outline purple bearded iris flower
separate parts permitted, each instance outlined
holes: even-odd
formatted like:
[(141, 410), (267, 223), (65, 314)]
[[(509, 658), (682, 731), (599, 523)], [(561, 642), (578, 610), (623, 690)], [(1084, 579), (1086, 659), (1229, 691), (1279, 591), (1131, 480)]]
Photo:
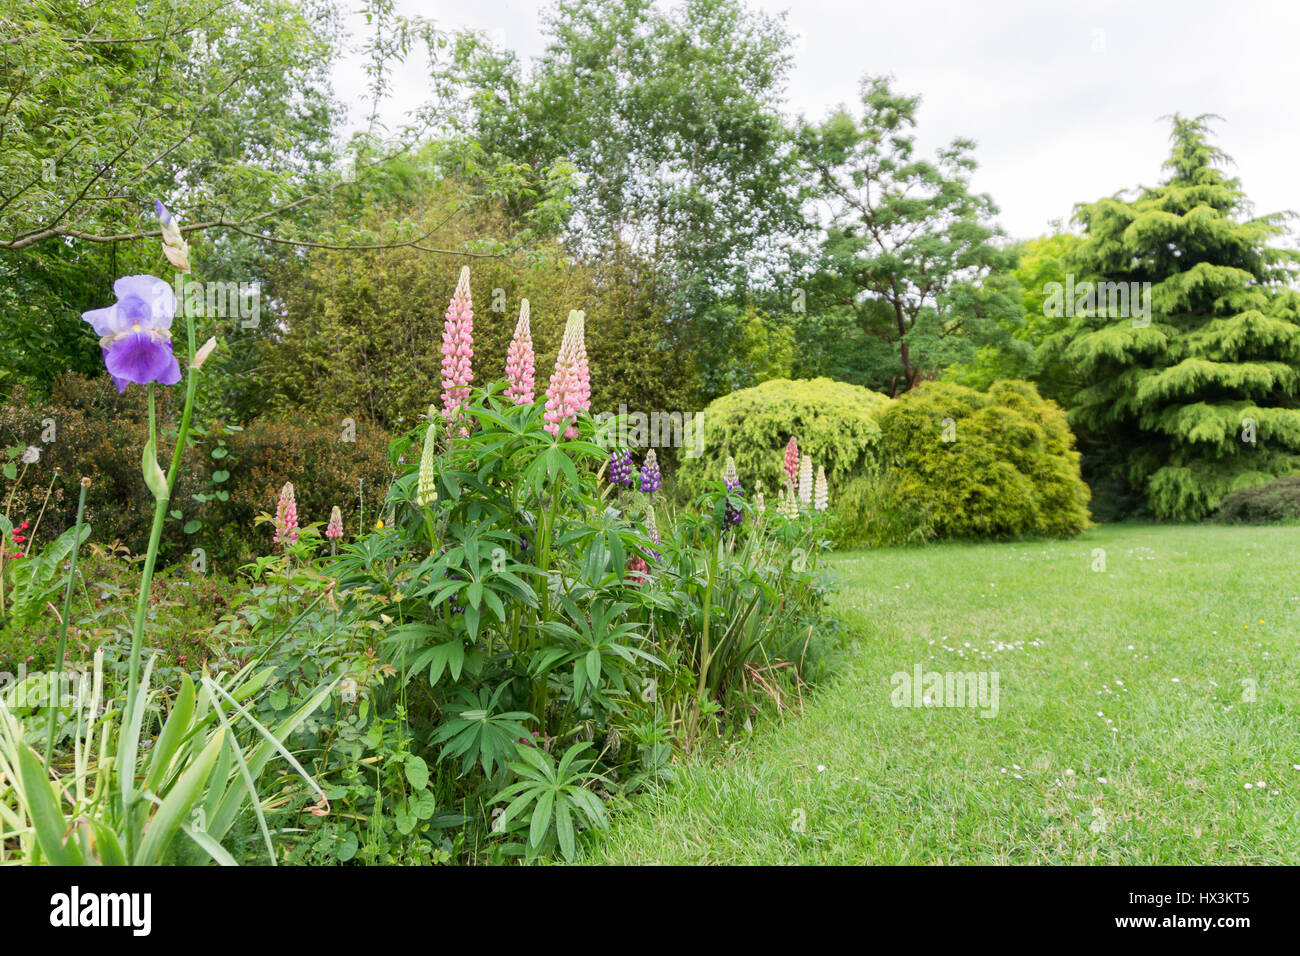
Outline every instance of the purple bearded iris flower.
[(84, 312), (83, 317), (99, 336), (105, 365), (120, 393), (131, 383), (174, 385), (182, 379), (179, 364), (173, 352), (170, 331), (177, 304), (174, 292), (165, 281), (150, 275), (135, 275), (119, 278), (113, 286), (118, 300), (113, 306)]

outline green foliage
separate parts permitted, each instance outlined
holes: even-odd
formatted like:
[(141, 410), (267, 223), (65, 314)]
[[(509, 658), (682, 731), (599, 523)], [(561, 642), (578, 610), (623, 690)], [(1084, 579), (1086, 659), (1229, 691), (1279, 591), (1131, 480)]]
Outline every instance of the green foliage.
[(831, 505), (833, 539), (837, 549), (875, 548), (919, 544), (933, 536), (932, 525), (923, 505), (906, 505), (898, 500), (885, 474), (874, 473), (852, 477), (838, 492)]
[(696, 319), (699, 333), (714, 344), (715, 348), (694, 351), (694, 375), (702, 394), (713, 397), (778, 378), (791, 378), (795, 357), (795, 326), (751, 302), (744, 306), (722, 301), (706, 309)]
[[(255, 364), (262, 368), (258, 407), (356, 420), (399, 432), (418, 419), (440, 387), (440, 340), (449, 297), (463, 261), (455, 257), (432, 256), (413, 247), (365, 252), (317, 250), (277, 273), (272, 285), (285, 310), (274, 324), (279, 330), (259, 340)], [(554, 366), (568, 310), (583, 307), (589, 314), (593, 409), (616, 409), (621, 402), (642, 409), (685, 408), (693, 388), (689, 359), (668, 340), (661, 316), (647, 315), (638, 292), (640, 274), (634, 264), (594, 268), (575, 260), (557, 241), (538, 239), (524, 255), (474, 260), (474, 337), (476, 382), (503, 378), (507, 348), (519, 314), (521, 299), (529, 299), (538, 391), (543, 393)], [(440, 246), (470, 252), (497, 249), (482, 236), (508, 235), (519, 226), (499, 208), (463, 212), (465, 186), (447, 184), (429, 189), (407, 214), (430, 227), (453, 217), (437, 234)], [(388, 206), (377, 206), (362, 221), (375, 226), (393, 214)]]
[(600, 800), (588, 788), (588, 782), (597, 779), (598, 775), (584, 768), (590, 766), (591, 760), (582, 756), (591, 743), (580, 743), (570, 746), (558, 763), (548, 754), (531, 745), (518, 748), (519, 761), (510, 766), (519, 781), (501, 791), (493, 800), (507, 803), (499, 818), (499, 828), (507, 832), (514, 820), (527, 812), (528, 830), (526, 856), (531, 859), (548, 843), (557, 844), (567, 861), (575, 857), (577, 825), (581, 822), (586, 828), (603, 829), (608, 821)]
[(969, 177), (975, 166), (972, 141), (960, 139), (941, 149), (933, 162), (916, 158), (914, 129), (920, 99), (893, 93), (886, 78), (874, 77), (863, 80), (860, 121), (842, 109), (818, 126), (803, 125), (798, 132), (798, 156), (808, 169), (811, 196), (829, 204), (832, 218), (816, 260), (809, 298), (810, 312), (828, 314), (889, 346), (869, 353), (877, 363), (867, 384), (893, 395), (959, 361), (970, 361), (980, 346), (1006, 344), (1023, 311), (1015, 284), (1006, 274), (1014, 258), (994, 241), (1000, 232), (991, 222), (997, 210), (988, 196), (969, 192)]
[(1231, 492), (1222, 499), (1213, 517), (1216, 522), (1227, 524), (1280, 524), (1300, 521), (1300, 475), (1289, 475), (1249, 488), (1241, 489)]
[(761, 484), (770, 506), (775, 504), (775, 493), (785, 486), (784, 452), (791, 435), (796, 438), (801, 455), (811, 455), (815, 464), (824, 466), (833, 501), (841, 484), (871, 468), (880, 430), (874, 416), (890, 400), (862, 387), (822, 378), (809, 380), (776, 379), (718, 398), (703, 411), (704, 453), (690, 458), (696, 449), (687, 448), (681, 456), (677, 480), (684, 495), (695, 495), (710, 482), (720, 479), (727, 455), (734, 456), (743, 485), (751, 495)]
[[(134, 706), (106, 708), (99, 689), (76, 695), (70, 716), (79, 764), (69, 776), (54, 775), (27, 743), (37, 720), (24, 721), (25, 707), (0, 694), (0, 814), (21, 860), (65, 866), (98, 865), (156, 865), (173, 862), (214, 862), (230, 866), (236, 861), (222, 844), (243, 807), (252, 806), (267, 854), (274, 854), (255, 783), (274, 756), (282, 756), (308, 786), (320, 790), (285, 746), (285, 741), (319, 705), (329, 689), (298, 705), (290, 718), (268, 729), (249, 712), (248, 704), (265, 686), (271, 672), (247, 666), (220, 679), (205, 676), (197, 684), (185, 674), (165, 718), (156, 700), (151, 663), (146, 664)], [(149, 748), (140, 745), (156, 720), (160, 724)]]
[[(424, 425), (393, 443), (392, 459), (403, 462), (384, 509), (393, 521), (342, 549), (326, 566), (334, 612), (313, 609), (284, 627), (282, 586), (310, 586), (313, 546), (304, 542), (257, 564), (259, 596), (228, 616), (230, 633), (273, 661), (285, 692), (272, 705), (284, 709), (328, 676), (354, 683), (357, 698), (331, 729), (307, 727), (300, 751), (329, 796), (369, 822), (355, 826), (317, 816), (302, 799), (286, 810), (286, 825), (307, 831), (291, 858), (307, 860), (416, 861), (457, 854), (573, 854), (580, 831), (603, 825), (602, 799), (667, 778), (674, 745), (692, 750), (748, 716), (755, 680), (782, 700), (819, 668), (830, 636), (822, 611), (827, 591), (816, 565), (821, 535), (816, 520), (761, 517), (717, 482), (675, 521), (661, 508), (657, 543), (646, 537), (646, 495), (604, 487), (598, 477), (609, 454), (594, 442), (596, 422), (583, 415), (575, 439), (555, 439), (543, 429), (543, 406), (504, 405), (491, 385), (475, 392), (468, 409), (469, 434), (435, 434), (436, 502), (421, 506), (415, 500), (419, 444), (428, 432)], [(356, 772), (357, 763), (425, 760), (432, 798), (416, 797), (410, 779)], [(726, 522), (729, 508), (745, 509), (738, 530)]]
[[(45, 612), (45, 606), (62, 587), (61, 572), (74, 548), (80, 546), (92, 532), (90, 526), (83, 526), (78, 536), (76, 528), (69, 528), (37, 552), (28, 548), (20, 559), (0, 559), (0, 623), (28, 627)], [(0, 515), (0, 548), (7, 547), (9, 538), (15, 530), (7, 517)]]
[(571, 160), (582, 176), (574, 202), (583, 210), (579, 246), (616, 248), (629, 231), (644, 237), (645, 247), (654, 250), (656, 273), (700, 284), (741, 282), (751, 253), (762, 248), (762, 238), (780, 230), (795, 211), (779, 105), (780, 90), (789, 69), (788, 36), (780, 19), (751, 11), (735, 0), (688, 0), (664, 10), (646, 0), (562, 0), (546, 17), (547, 49), (525, 75), (512, 55), (489, 49), (479, 37), (463, 37), (441, 77), (463, 103), (465, 121), (487, 150), (540, 168), (560, 157)]
[(1150, 285), (1150, 322), (1084, 301), (1065, 329), (1043, 345), (1044, 360), (1072, 369), (1080, 387), (1070, 398), (1070, 421), (1080, 427), (1091, 477), (1135, 492), (1158, 518), (1193, 521), (1209, 514), (1228, 493), (1295, 470), (1300, 441), (1300, 295), (1287, 286), (1300, 269), (1300, 253), (1270, 245), (1284, 232), (1281, 215), (1251, 217), (1239, 181), (1219, 171), (1226, 157), (1208, 142), (1208, 117), (1174, 118), (1168, 180), (1128, 201), (1111, 197), (1079, 208), (1077, 216), (1087, 235), (1072, 257), (1081, 279)]
[[(789, 36), (782, 19), (746, 7), (740, 0), (683, 0), (668, 6), (644, 0), (561, 0), (543, 20), (547, 49), (525, 70), (515, 54), (495, 49), (479, 35), (459, 36), (434, 76), (449, 114), (486, 154), (540, 169), (561, 158), (572, 161), (578, 174), (573, 204), (583, 213), (569, 219), (566, 237), (571, 250), (600, 274), (599, 295), (617, 300), (618, 311), (591, 302), (589, 316), (627, 315), (616, 327), (636, 335), (621, 351), (632, 356), (629, 383), (675, 373), (677, 355), (691, 355), (703, 373), (691, 397), (706, 401), (749, 381), (730, 381), (724, 370), (742, 347), (747, 325), (731, 319), (748, 305), (747, 294), (767, 277), (785, 271), (788, 244), (779, 239), (807, 229), (799, 213), (797, 170), (789, 160), (790, 133), (781, 115), (781, 93), (790, 69)], [(642, 407), (683, 408), (681, 403)]]
[(1088, 491), (1079, 474), (1079, 456), (1064, 413), (1055, 403), (1040, 398), (1032, 384), (1012, 381), (996, 383), (986, 394), (950, 383), (925, 383), (880, 412), (881, 449), (896, 506), (926, 516), (936, 537), (965, 537), (1037, 535), (1072, 536), (1088, 527)]
[(6, 7), (0, 15), (0, 97), (8, 104), (0, 118), (6, 161), (0, 172), (0, 245), (32, 243), (65, 235), (120, 236), (141, 231), (141, 196), (175, 201), (192, 223), (224, 216), (235, 222), (283, 202), (286, 188), (318, 183), (334, 159), (329, 133), (338, 108), (329, 91), (329, 69), (335, 50), (332, 3), (261, 0), (215, 5), (203, 0), (93, 10), (74, 0), (40, 0)]
[(1066, 283), (1068, 260), (1082, 242), (1082, 238), (1071, 233), (1057, 232), (1018, 243), (1010, 249), (1017, 258), (1009, 277), (1017, 284), (1023, 309), (1023, 320), (1019, 314), (1004, 324), (1010, 335), (1009, 341), (981, 347), (971, 361), (954, 365), (946, 372), (945, 379), (979, 390), (986, 390), (996, 381), (1002, 379), (1020, 379), (1034, 382), (1041, 394), (1069, 407), (1067, 398), (1075, 388), (1070, 368), (1059, 361), (1046, 362), (1039, 350), (1045, 340), (1065, 327), (1067, 319), (1060, 315), (1051, 315), (1047, 303), (1051, 283)]
[[(260, 419), (245, 429), (215, 423), (191, 434), (162, 538), (168, 554), (188, 558), (193, 548), (204, 548), (210, 565), (217, 562), (232, 572), (234, 565), (270, 548), (269, 535), (259, 542), (253, 530), (257, 516), (273, 510), (284, 481), (295, 481), (302, 524), (326, 521), (333, 506), (340, 506), (350, 532), (360, 531), (362, 496), (382, 496), (390, 475), (386, 434), (374, 426), (359, 425), (353, 434), (341, 420), (327, 422), (301, 417), (294, 420)], [(95, 540), (105, 544), (119, 540), (135, 553), (145, 550), (152, 512), (152, 496), (140, 479), (140, 451), (148, 437), (144, 389), (135, 386), (120, 395), (103, 374), (91, 379), (70, 375), (57, 380), (49, 402), (30, 401), (20, 392), (14, 404), (0, 405), (0, 441), (30, 444), (41, 449), (40, 460), (28, 468), (24, 483), (6, 483), (5, 494), (13, 493), (12, 514), (35, 516), (44, 507), (43, 527), (59, 532), (71, 526), (75, 515), (77, 478), (90, 477), (86, 518), (95, 527)], [(174, 394), (166, 389), (159, 396), (160, 421), (175, 420)], [(364, 505), (377, 515), (377, 500)], [(42, 496), (51, 488), (47, 504)]]

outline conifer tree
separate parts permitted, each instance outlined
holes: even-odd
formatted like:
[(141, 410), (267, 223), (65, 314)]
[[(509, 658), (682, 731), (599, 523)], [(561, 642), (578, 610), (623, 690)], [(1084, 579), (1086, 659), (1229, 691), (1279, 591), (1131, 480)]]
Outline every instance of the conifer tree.
[(1229, 491), (1265, 482), (1300, 466), (1300, 297), (1294, 289), (1300, 253), (1275, 246), (1289, 213), (1255, 217), (1238, 180), (1223, 173), (1228, 157), (1208, 141), (1208, 117), (1174, 117), (1168, 179), (1131, 200), (1116, 196), (1076, 208), (1086, 236), (1072, 258), (1077, 280), (1055, 299), (1071, 316), (1064, 331), (1044, 343), (1045, 356), (1066, 361), (1081, 379), (1069, 413), (1093, 459), (1088, 476), (1095, 482), (1116, 478), (1159, 519), (1196, 520), (1210, 512)]

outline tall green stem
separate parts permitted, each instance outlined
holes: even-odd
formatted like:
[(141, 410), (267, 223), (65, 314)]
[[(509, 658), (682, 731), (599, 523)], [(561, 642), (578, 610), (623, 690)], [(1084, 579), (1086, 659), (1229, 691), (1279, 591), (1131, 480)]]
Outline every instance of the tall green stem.
[[(541, 578), (542, 592), (540, 596), (540, 612), (535, 619), (538, 623), (550, 620), (550, 592), (551, 588), (550, 571), (552, 538), (554, 526), (558, 515), (559, 493), (559, 483), (557, 479), (552, 485), (550, 506), (543, 521), (538, 543), (537, 565)], [(546, 732), (547, 678), (544, 674), (533, 687), (533, 709), (543, 733)]]
[(711, 661), (710, 636), (712, 601), (716, 574), (719, 543), (715, 540), (711, 544), (703, 612), (700, 669), (697, 693), (701, 698), (706, 690), (708, 673)]
[(701, 641), (698, 665), (699, 673), (697, 688), (697, 695), (691, 706), (687, 732), (688, 746), (694, 739), (701, 711), (701, 706), (708, 683), (708, 677), (711, 661), (710, 631), (713, 595), (716, 577), (719, 546), (719, 542), (716, 538), (710, 541), (710, 551), (703, 609), (703, 620), (701, 630)]

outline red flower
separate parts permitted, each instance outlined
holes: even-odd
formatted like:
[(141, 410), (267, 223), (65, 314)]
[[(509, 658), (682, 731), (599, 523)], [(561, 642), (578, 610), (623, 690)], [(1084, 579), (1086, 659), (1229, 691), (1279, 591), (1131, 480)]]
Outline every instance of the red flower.
[(638, 556), (634, 556), (628, 563), (627, 568), (627, 580), (630, 585), (635, 587), (638, 586), (648, 579), (648, 566), (644, 559)]

